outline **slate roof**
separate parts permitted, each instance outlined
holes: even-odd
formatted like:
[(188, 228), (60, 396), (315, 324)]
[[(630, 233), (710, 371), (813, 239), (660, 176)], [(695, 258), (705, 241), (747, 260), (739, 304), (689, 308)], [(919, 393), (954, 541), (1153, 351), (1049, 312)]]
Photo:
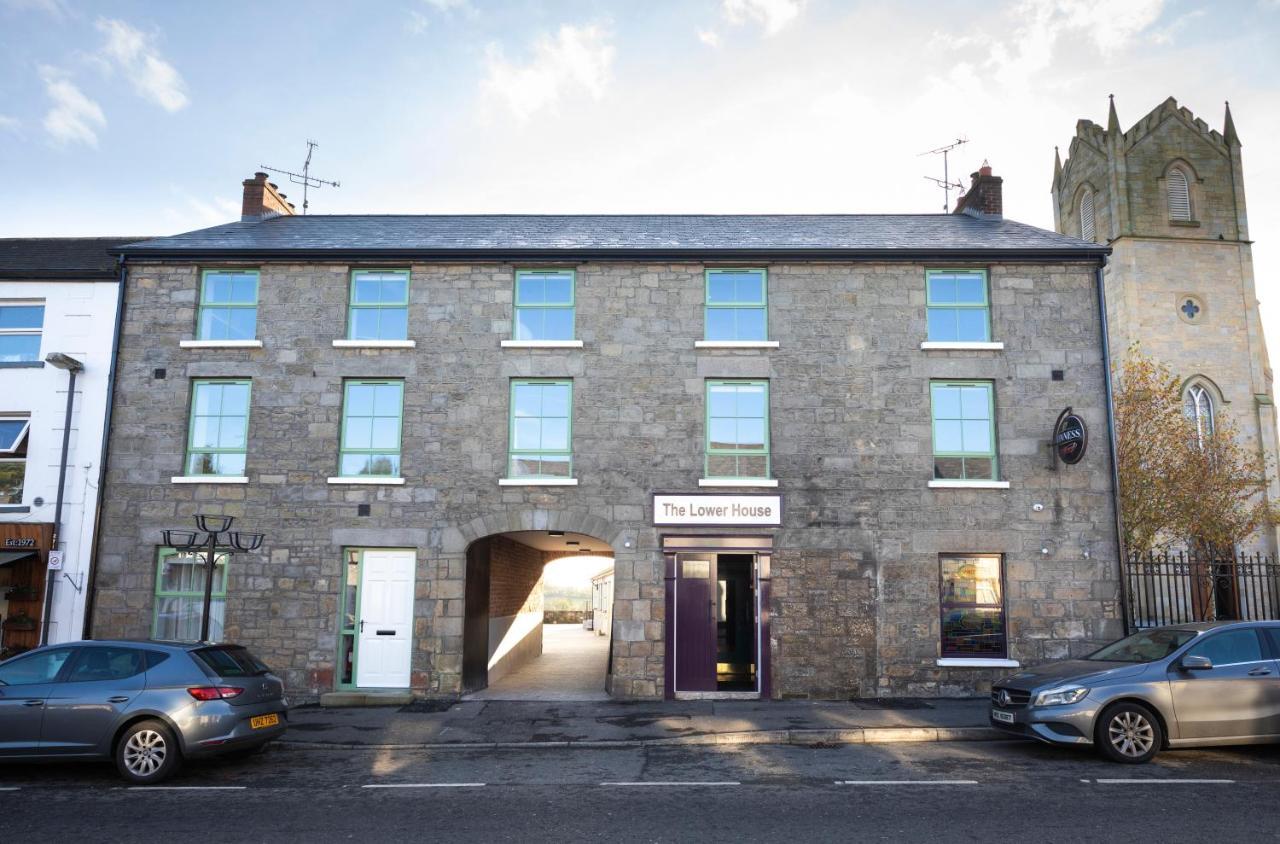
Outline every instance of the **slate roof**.
[(106, 238), (0, 238), (0, 279), (52, 280), (117, 279), (118, 275), (116, 253), (121, 245), (138, 240), (137, 237), (122, 236)]
[(183, 257), (305, 256), (495, 257), (575, 256), (580, 257), (736, 256), (878, 256), (1035, 254), (1082, 258), (1105, 255), (1110, 248), (1005, 219), (978, 218), (962, 214), (923, 214), (915, 215), (329, 215), (283, 216), (260, 221), (233, 223), (128, 245), (121, 251), (128, 256)]

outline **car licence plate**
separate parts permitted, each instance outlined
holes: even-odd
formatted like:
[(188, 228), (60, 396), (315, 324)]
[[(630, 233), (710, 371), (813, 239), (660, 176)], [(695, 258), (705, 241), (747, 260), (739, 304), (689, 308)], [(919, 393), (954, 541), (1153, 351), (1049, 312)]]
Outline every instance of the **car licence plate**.
[(991, 712), (992, 718), (997, 721), (1011, 724), (1015, 722), (1015, 717), (1013, 713), (1009, 712), (1005, 712), (994, 708)]
[(250, 719), (251, 729), (257, 729), (275, 726), (279, 724), (279, 714), (272, 714), (257, 716)]

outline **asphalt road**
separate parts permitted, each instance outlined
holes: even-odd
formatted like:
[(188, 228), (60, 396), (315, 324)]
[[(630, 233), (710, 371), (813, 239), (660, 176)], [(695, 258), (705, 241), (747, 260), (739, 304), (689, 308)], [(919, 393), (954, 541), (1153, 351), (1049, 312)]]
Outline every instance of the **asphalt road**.
[(1092, 756), (1019, 742), (952, 743), (817, 747), (760, 746), (676, 748), (404, 751), (273, 748), (251, 760), (192, 763), (164, 788), (127, 789), (106, 764), (0, 764), (0, 836), (7, 841), (136, 841), (140, 840), (291, 841), (733, 841), (1087, 841), (1131, 839), (1207, 842), (1274, 840), (1280, 832), (1280, 746), (1168, 752), (1146, 767), (1111, 765)]

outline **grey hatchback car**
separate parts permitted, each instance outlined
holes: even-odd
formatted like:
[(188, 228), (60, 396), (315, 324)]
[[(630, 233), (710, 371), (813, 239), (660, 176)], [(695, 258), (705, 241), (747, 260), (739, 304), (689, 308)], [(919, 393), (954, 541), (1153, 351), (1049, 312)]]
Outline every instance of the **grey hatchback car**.
[(286, 732), (287, 708), (282, 682), (244, 647), (232, 644), (180, 643), (156, 641), (86, 641), (38, 648), (0, 663), (0, 762), (22, 759), (113, 759), (121, 776), (136, 784), (156, 784), (173, 774), (186, 759), (232, 753), (249, 754)]
[(1003, 678), (993, 684), (990, 723), (996, 729), (1057, 745), (1095, 746), (1106, 758), (1123, 763), (1146, 763), (1164, 748), (1280, 742), (1280, 621), (1184, 624), (1143, 630), (1080, 659), (1047, 664)]

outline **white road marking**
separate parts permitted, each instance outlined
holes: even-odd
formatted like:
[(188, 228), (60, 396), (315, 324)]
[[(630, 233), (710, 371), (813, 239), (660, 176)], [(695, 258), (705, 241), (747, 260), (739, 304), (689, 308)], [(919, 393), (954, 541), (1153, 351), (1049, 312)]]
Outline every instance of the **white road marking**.
[(737, 786), (742, 783), (736, 781), (611, 781), (599, 783), (602, 786), (673, 786), (677, 787), (696, 786)]
[(386, 784), (367, 784), (360, 786), (365, 789), (386, 789), (409, 788), (456, 788), (483, 787), (487, 783), (388, 783)]
[(972, 780), (845, 780), (834, 782), (841, 785), (866, 786), (876, 785), (899, 786), (943, 786), (966, 785), (979, 785), (978, 781)]
[(20, 790), (19, 787), (0, 787), (0, 791), (8, 792), (9, 791), (16, 791)]
[(156, 791), (162, 790), (175, 791), (214, 791), (237, 790), (246, 790), (247, 786), (130, 786), (127, 790)]
[(1199, 784), (1235, 784), (1236, 780), (1228, 779), (1167, 779), (1145, 778), (1135, 778), (1133, 779), (1097, 779), (1096, 784)]

